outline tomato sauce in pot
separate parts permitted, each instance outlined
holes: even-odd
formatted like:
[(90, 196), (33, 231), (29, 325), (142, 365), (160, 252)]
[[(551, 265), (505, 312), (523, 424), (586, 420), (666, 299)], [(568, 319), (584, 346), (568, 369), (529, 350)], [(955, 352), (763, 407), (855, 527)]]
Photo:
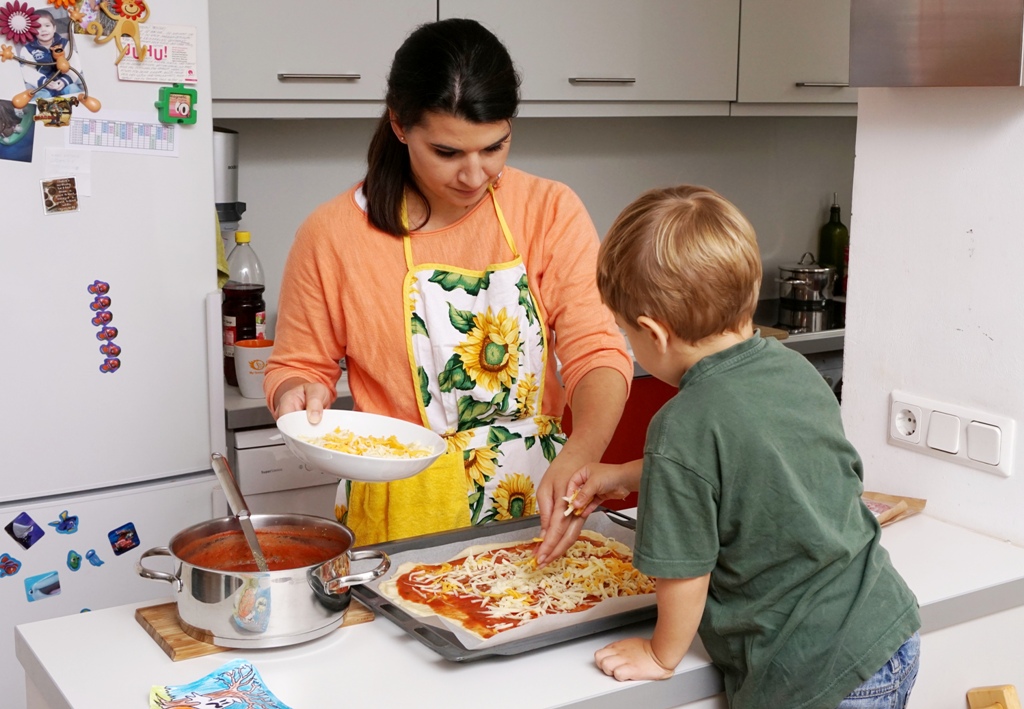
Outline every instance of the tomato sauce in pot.
[[(294, 527), (256, 529), (256, 535), (270, 571), (290, 570), (321, 564), (346, 550), (347, 540), (323, 536), (323, 530)], [(240, 530), (231, 530), (190, 541), (174, 553), (183, 561), (198, 567), (220, 571), (237, 572), (257, 572), (258, 568), (243, 534)]]

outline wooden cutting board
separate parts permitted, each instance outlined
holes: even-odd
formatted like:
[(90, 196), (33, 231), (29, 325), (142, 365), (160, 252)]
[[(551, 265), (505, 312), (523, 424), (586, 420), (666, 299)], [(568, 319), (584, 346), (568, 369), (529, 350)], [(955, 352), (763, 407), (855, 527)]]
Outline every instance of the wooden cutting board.
[(781, 340), (788, 338), (789, 332), (785, 330), (764, 325), (755, 324), (754, 329), (760, 329), (761, 336), (768, 339), (769, 337)]
[[(135, 614), (136, 620), (167, 654), (173, 662), (226, 651), (230, 649), (199, 641), (186, 634), (179, 624), (175, 601), (157, 605), (137, 608)], [(342, 627), (368, 622), (374, 619), (373, 611), (353, 600), (347, 609)]]

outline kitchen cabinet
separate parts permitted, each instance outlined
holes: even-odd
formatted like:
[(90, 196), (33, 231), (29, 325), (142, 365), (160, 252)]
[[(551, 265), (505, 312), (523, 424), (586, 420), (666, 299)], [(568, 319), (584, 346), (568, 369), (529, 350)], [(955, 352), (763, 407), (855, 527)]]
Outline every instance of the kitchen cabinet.
[(438, 18), (465, 17), (476, 19), (496, 33), (509, 49), (523, 77), (521, 115), (665, 115), (727, 111), (727, 102), (736, 99), (736, 62), (739, 22), (739, 0), (635, 0), (626, 4), (618, 0), (522, 0), (513, 4), (499, 0), (438, 0)]
[(436, 0), (337, 0), (302, 4), (302, 8), (289, 11), (292, 7), (277, 0), (217, 0), (210, 3), (211, 61), (211, 92), (215, 117), (293, 117), (329, 115), (343, 102), (345, 116), (380, 116), (387, 74), (395, 50), (417, 25), (436, 20)]
[[(850, 0), (742, 0), (739, 47), (737, 102), (733, 107), (733, 115), (759, 110), (752, 104), (795, 104), (793, 112), (805, 114), (811, 111), (804, 104), (823, 104), (821, 113), (838, 112), (851, 115), (855, 113), (856, 89), (848, 87), (849, 63)], [(772, 113), (786, 112), (775, 106)]]

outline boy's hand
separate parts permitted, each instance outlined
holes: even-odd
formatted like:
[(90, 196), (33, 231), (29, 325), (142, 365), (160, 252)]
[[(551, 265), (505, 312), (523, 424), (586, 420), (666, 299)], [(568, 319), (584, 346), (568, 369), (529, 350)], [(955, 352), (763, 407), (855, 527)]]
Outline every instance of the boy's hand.
[(660, 664), (653, 651), (650, 640), (639, 638), (628, 638), (611, 644), (595, 652), (595, 663), (604, 673), (619, 681), (634, 680), (661, 680), (673, 676), (673, 669), (667, 669)]

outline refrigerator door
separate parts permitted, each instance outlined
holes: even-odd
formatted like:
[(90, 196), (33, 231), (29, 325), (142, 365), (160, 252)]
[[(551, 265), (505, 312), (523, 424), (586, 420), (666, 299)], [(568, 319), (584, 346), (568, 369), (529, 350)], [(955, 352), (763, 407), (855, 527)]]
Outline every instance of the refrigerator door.
[[(97, 43), (91, 34), (74, 34), (74, 65), (79, 62), (90, 96), (103, 104), (95, 114), (83, 104), (73, 107), (68, 126), (51, 126), (37, 120), (17, 145), (30, 148), (30, 160), (17, 159), (0, 144), (0, 176), (4, 239), (0, 257), (0, 279), (8, 296), (9, 342), (0, 358), (5, 373), (5, 400), (9, 408), (0, 437), (0, 505), (8, 501), (103, 488), (209, 469), (211, 426), (207, 375), (206, 294), (217, 289), (212, 129), (209, 93), (208, 0), (176, 0), (157, 4), (150, 19), (140, 26), (142, 36), (187, 44), (194, 55), (197, 98), (194, 124), (161, 124), (156, 105), (161, 99), (160, 62), (170, 55), (162, 42), (140, 63), (130, 51), (116, 67), (116, 43)], [(16, 60), (0, 64), (0, 86), (9, 90), (23, 75)], [(43, 4), (58, 20), (58, 31), (67, 32), (67, 10)], [(118, 79), (124, 72), (155, 72), (143, 80)], [(52, 208), (59, 192), (67, 211)], [(52, 180), (73, 177), (76, 182), (58, 185)], [(25, 110), (40, 111), (34, 98)], [(0, 94), (9, 107), (13, 94)]]
[[(151, 599), (156, 603), (172, 600), (175, 592), (171, 584), (144, 579), (137, 574), (134, 566), (144, 550), (165, 545), (176, 532), (211, 517), (211, 492), (218, 485), (212, 473), (200, 473), (165, 482), (127, 487), (116, 491), (50, 499), (45, 502), (0, 507), (0, 609), (0, 677), (8, 678), (2, 705), (10, 709), (22, 709), (25, 705), (23, 671), (14, 654), (13, 627), (18, 624)], [(74, 662), (78, 645), (73, 637), (67, 639), (68, 662)], [(173, 572), (170, 562), (165, 570)]]

